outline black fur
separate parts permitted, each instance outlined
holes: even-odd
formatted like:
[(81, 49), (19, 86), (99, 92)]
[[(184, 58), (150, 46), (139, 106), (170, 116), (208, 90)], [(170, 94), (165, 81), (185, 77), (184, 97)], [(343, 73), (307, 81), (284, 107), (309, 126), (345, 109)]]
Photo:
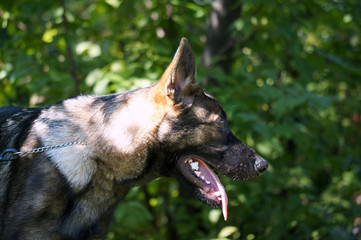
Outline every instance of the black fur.
[[(15, 148), (22, 151), (44, 146), (72, 142), (80, 142), (85, 143), (39, 153), (28, 154), (0, 166), (0, 240), (27, 239), (104, 239), (116, 205), (132, 187), (142, 185), (160, 176), (175, 177), (188, 186), (202, 202), (212, 206), (225, 205), (225, 192), (222, 196), (222, 202), (215, 196), (216, 186), (204, 187), (201, 180), (185, 166), (185, 160), (193, 157), (204, 163), (204, 169), (212, 173), (208, 164), (218, 172), (235, 179), (249, 180), (254, 179), (267, 167), (267, 163), (250, 148), (235, 137), (228, 127), (226, 115), (217, 101), (202, 91), (196, 83), (195, 62), (191, 48), (186, 39), (182, 39), (180, 46), (173, 60), (158, 83), (146, 88), (103, 96), (81, 96), (63, 101), (43, 109), (38, 108), (30, 109), (15, 107), (0, 108), (0, 152), (7, 148)], [(217, 186), (221, 185), (217, 180), (211, 179)]]

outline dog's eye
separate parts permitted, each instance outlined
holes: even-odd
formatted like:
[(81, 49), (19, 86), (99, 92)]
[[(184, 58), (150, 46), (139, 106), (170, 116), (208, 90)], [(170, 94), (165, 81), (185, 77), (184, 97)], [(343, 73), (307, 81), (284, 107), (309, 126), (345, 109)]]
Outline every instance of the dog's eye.
[(224, 126), (224, 121), (222, 120), (218, 121), (215, 123), (215, 124), (217, 128), (223, 128)]

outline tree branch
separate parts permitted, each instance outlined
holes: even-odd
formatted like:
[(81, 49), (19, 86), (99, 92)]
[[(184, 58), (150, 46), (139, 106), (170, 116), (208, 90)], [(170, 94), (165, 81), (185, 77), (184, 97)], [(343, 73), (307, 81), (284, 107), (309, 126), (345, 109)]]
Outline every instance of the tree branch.
[(64, 35), (66, 47), (67, 57), (69, 64), (69, 68), (74, 84), (75, 91), (75, 95), (81, 94), (80, 93), (80, 89), (79, 84), (80, 86), (80, 80), (77, 74), (77, 69), (72, 50), (71, 45), (69, 39), (68, 21), (66, 15), (66, 9), (65, 0), (59, 0), (61, 7), (62, 5), (63, 11), (62, 18), (62, 22), (64, 30)]
[[(229, 72), (230, 66), (233, 61), (232, 56), (235, 41), (232, 36), (229, 28), (234, 21), (240, 17), (241, 13), (241, 5), (239, 2), (232, 0), (215, 0), (212, 4), (212, 10), (209, 17), (207, 32), (207, 40), (204, 51), (202, 57), (202, 65), (206, 67), (220, 66), (225, 72)], [(212, 78), (203, 79), (203, 83), (206, 84), (209, 82), (216, 82), (216, 80)]]

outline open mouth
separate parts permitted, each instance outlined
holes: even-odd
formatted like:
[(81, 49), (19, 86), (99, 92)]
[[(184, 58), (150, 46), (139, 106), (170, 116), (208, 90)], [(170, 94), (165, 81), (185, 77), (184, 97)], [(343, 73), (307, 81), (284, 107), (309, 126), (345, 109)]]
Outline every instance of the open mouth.
[(179, 161), (178, 164), (180, 170), (184, 177), (193, 184), (193, 185), (201, 196), (200, 197), (202, 201), (209, 205), (222, 206), (222, 210), (224, 218), (224, 220), (227, 220), (227, 207), (228, 201), (226, 193), (224, 187), (214, 172), (209, 168), (205, 162), (198, 158), (194, 157), (188, 157)]

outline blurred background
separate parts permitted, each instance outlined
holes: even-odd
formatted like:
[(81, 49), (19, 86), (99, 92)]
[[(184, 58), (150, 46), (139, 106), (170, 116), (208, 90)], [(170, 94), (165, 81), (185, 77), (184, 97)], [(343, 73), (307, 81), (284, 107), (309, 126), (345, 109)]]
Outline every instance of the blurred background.
[(220, 210), (203, 205), (173, 179), (158, 179), (147, 185), (132, 190), (117, 208), (107, 240), (118, 239), (296, 239), (361, 239), (361, 1), (357, 0), (214, 0), (76, 0), (43, 1), (39, 0), (1, 0), (0, 5), (0, 106), (12, 105), (28, 107), (43, 107), (79, 94), (106, 94), (147, 86), (157, 81), (172, 58), (182, 36), (188, 38), (194, 50), (198, 67), (198, 79), (203, 89), (218, 98), (227, 114), (231, 128), (241, 140), (252, 147), (271, 164), (269, 171), (255, 182), (238, 182), (225, 177), (220, 177), (227, 190), (229, 201), (229, 220), (224, 223)]

